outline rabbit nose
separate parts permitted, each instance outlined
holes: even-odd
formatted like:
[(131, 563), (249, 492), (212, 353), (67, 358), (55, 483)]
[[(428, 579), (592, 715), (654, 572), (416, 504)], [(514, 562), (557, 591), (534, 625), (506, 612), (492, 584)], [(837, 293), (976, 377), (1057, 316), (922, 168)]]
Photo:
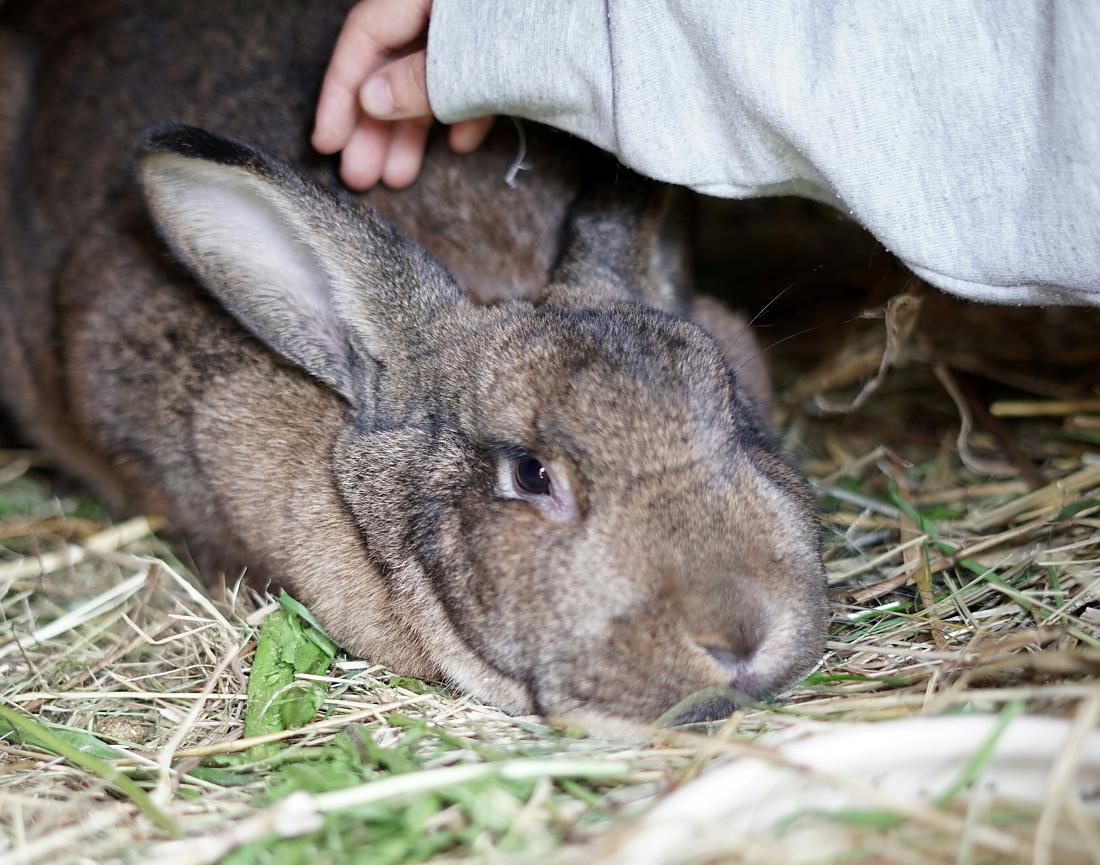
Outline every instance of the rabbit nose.
[(704, 644), (700, 644), (706, 651), (724, 670), (727, 676), (727, 686), (752, 698), (762, 697), (760, 680), (756, 670), (758, 657), (755, 644), (747, 651), (732, 651), (728, 648)]

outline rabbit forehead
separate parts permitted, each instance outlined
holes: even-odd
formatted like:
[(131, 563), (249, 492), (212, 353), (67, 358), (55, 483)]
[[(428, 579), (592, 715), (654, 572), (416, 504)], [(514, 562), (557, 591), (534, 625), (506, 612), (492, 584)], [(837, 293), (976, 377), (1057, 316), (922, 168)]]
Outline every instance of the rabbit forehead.
[[(466, 397), (477, 423), (488, 427), (495, 437), (517, 439), (519, 444), (557, 446), (573, 456), (596, 455), (602, 443), (614, 443), (622, 455), (637, 459), (670, 448), (682, 450), (700, 445), (725, 450), (742, 407), (738, 404), (733, 374), (709, 337), (695, 325), (651, 310), (629, 307), (623, 310), (538, 311), (499, 328), (492, 340), (479, 340), (474, 354), (474, 386)], [(741, 422), (751, 420), (746, 411)]]

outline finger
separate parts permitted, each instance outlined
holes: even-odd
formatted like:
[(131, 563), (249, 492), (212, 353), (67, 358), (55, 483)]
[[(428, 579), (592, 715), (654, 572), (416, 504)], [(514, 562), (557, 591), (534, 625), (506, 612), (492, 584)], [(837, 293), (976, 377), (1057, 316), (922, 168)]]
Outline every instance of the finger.
[(364, 111), (377, 119), (395, 120), (431, 116), (431, 109), (428, 99), (426, 83), (426, 52), (421, 50), (388, 63), (368, 80), (360, 92), (360, 102)]
[(420, 170), (424, 157), (426, 141), (431, 125), (430, 117), (421, 119), (401, 121), (394, 124), (382, 176), (383, 181), (392, 188), (398, 189), (406, 187), (414, 182)]
[(362, 117), (343, 150), (341, 158), (341, 177), (346, 185), (354, 190), (365, 190), (377, 184), (382, 175), (391, 133), (390, 124), (377, 121), (367, 117)]
[(448, 136), (449, 145), (454, 152), (461, 153), (468, 153), (479, 147), (484, 140), (493, 125), (495, 117), (489, 116), (466, 121), (462, 121), (451, 126)]
[(322, 153), (333, 153), (345, 147), (353, 135), (359, 116), (356, 95), (365, 78), (382, 64), (383, 53), (370, 33), (371, 11), (375, 0), (365, 0), (353, 8), (346, 18), (325, 74), (318, 103), (312, 140), (313, 146)]
[(419, 36), (426, 27), (431, 0), (362, 0), (347, 16), (324, 78), (315, 121), (313, 144), (321, 153), (333, 153), (345, 146), (354, 131), (358, 114), (356, 105), (358, 91), (368, 76), (382, 65), (391, 50), (401, 47)]
[(349, 13), (345, 28), (352, 27), (373, 43), (378, 53), (386, 53), (405, 46), (425, 32), (428, 24), (432, 0), (363, 0)]

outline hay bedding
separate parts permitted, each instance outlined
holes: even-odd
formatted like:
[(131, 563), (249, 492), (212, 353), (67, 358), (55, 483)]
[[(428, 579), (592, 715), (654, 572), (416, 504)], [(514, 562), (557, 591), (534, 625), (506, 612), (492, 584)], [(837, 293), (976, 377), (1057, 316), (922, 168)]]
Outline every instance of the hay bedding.
[[(736, 304), (758, 309), (793, 282), (756, 323), (773, 360), (785, 439), (815, 483), (824, 514), (825, 555), (835, 607), (828, 653), (813, 675), (779, 705), (747, 707), (723, 723), (681, 730), (580, 728), (564, 719), (513, 718), (477, 702), (340, 655), (325, 672), (300, 675), (282, 693), (311, 693), (321, 708), (308, 724), (241, 744), (249, 673), (264, 617), (279, 606), (275, 598), (242, 582), (202, 590), (183, 557), (144, 517), (113, 524), (101, 507), (51, 474), (46, 455), (19, 449), (0, 453), (0, 706), (39, 721), (62, 745), (10, 730), (0, 737), (0, 864), (85, 862), (272, 863), (464, 861), (709, 862), (1100, 862), (1100, 761), (1093, 732), (1100, 714), (1100, 348), (1095, 312), (977, 309), (923, 289), (853, 227), (803, 203), (742, 204), (706, 214), (699, 255), (704, 283), (728, 294), (726, 274), (739, 273)], [(997, 755), (1016, 729), (1044, 756), (1030, 776), (1032, 802), (1006, 796)], [(803, 767), (793, 785), (765, 775), (811, 735), (839, 759), (829, 770)], [(962, 729), (965, 753), (928, 791), (906, 787)], [(747, 790), (783, 813), (760, 830), (736, 821)], [(728, 758), (729, 781), (717, 793), (691, 781)], [(699, 831), (665, 842), (686, 813), (700, 816)], [(111, 772), (123, 772), (148, 798), (137, 804)], [(897, 720), (914, 725), (878, 739)], [(185, 841), (171, 844), (165, 817)]]

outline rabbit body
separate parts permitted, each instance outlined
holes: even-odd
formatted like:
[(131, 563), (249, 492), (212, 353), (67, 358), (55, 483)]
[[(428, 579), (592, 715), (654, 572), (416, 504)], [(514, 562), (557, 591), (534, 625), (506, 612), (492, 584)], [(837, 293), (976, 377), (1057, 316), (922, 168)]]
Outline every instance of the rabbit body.
[(516, 151), (515, 131), (505, 122), (477, 154), (455, 157), (436, 139), (414, 189), (352, 197), (338, 187), (333, 162), (311, 152), (307, 135), (324, 66), (349, 3), (143, 2), (7, 2), (0, 15), (0, 397), (29, 435), (121, 507), (165, 514), (184, 531), (201, 561), (252, 569), (289, 587), (348, 650), (407, 674), (441, 679), (510, 709), (651, 719), (701, 687), (730, 686), (757, 696), (781, 690), (816, 661), (824, 641), (825, 599), (816, 516), (804, 483), (776, 452), (765, 421), (766, 377), (743, 320), (685, 291), (682, 245), (663, 228), (672, 222), (658, 188), (630, 175), (599, 185), (615, 169), (575, 140), (529, 126), (530, 148), (515, 187), (502, 182)]

